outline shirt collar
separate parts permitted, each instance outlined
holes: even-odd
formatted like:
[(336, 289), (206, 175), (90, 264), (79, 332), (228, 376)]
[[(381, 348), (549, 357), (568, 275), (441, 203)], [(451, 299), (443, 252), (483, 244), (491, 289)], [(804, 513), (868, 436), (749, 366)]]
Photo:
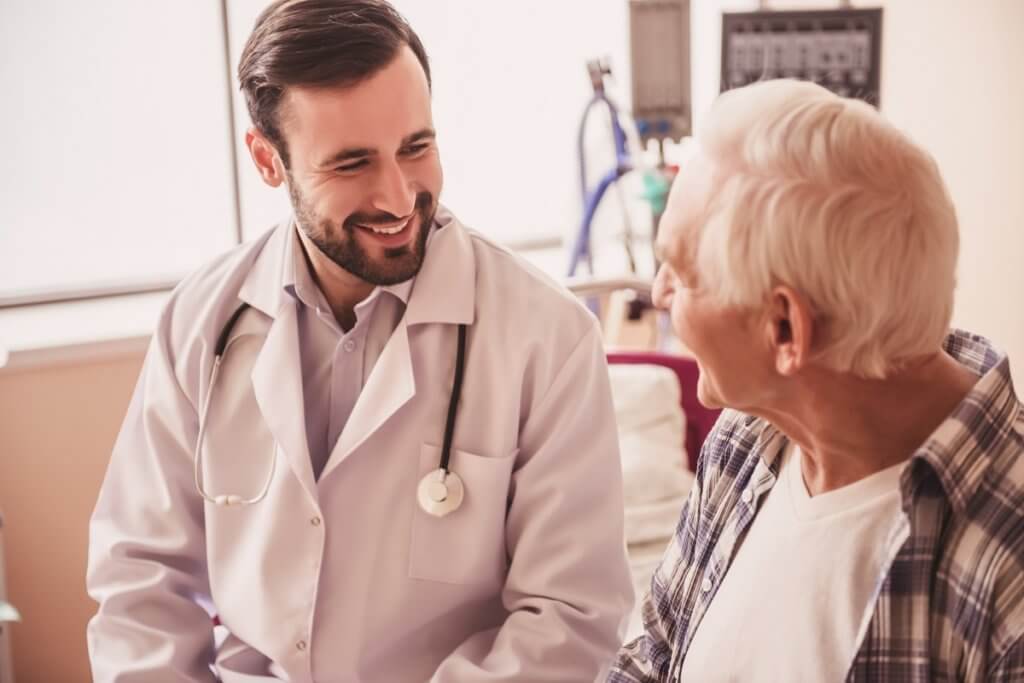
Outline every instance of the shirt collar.
[(1008, 357), (995, 349), (987, 339), (961, 330), (953, 330), (946, 338), (944, 348), (949, 355), (979, 377), (974, 387), (911, 458), (911, 466), (904, 471), (901, 486), (905, 506), (909, 505), (925, 471), (933, 472), (954, 510), (961, 513), (979, 487), (992, 461), (992, 454), (999, 450), (1000, 442), (1010, 437), (1009, 428), (1018, 418), (1021, 408), (1012, 383)]
[[(1013, 387), (1008, 357), (996, 349), (987, 338), (954, 328), (944, 341), (944, 351), (980, 378), (967, 395), (912, 456), (901, 477), (901, 491), (904, 509), (911, 505), (918, 490), (929, 473), (936, 478), (954, 510), (962, 512), (979, 485), (991, 462), (991, 455), (997, 448), (999, 441), (1010, 437), (1007, 425), (1013, 425), (1022, 409)], [(761, 454), (761, 459), (774, 475), (778, 472), (778, 456), (786, 442), (786, 436), (769, 422), (747, 415), (747, 429), (760, 427), (753, 450)]]

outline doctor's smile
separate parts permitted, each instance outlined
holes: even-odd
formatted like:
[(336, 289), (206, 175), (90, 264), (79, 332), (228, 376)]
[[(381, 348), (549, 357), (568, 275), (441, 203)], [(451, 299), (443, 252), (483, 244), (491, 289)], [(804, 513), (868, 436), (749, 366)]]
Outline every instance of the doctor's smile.
[(399, 221), (388, 221), (376, 223), (350, 218), (345, 225), (353, 225), (364, 233), (369, 235), (377, 244), (386, 247), (398, 247), (408, 243), (412, 239), (417, 228), (421, 231), (425, 228), (416, 225), (415, 216), (411, 215)]

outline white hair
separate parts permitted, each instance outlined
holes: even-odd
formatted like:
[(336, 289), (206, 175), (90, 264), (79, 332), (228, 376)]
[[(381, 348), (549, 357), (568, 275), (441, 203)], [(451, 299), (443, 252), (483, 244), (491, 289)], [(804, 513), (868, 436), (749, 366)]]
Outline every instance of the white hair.
[(959, 240), (955, 211), (934, 159), (864, 102), (840, 97), (817, 85), (790, 80), (773, 80), (730, 91), (718, 97), (696, 139), (716, 169), (713, 191), (692, 252), (700, 282), (724, 304), (755, 308), (764, 305), (775, 285), (789, 285), (808, 299), (822, 338), (817, 359), (829, 368), (871, 378), (884, 378), (908, 360), (938, 351), (948, 331), (952, 314)]

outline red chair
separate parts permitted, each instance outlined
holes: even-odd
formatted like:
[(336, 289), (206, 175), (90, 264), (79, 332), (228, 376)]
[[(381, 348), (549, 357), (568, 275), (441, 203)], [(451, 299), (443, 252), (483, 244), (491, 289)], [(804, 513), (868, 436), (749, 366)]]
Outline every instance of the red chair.
[(675, 372), (679, 380), (681, 392), (681, 403), (685, 417), (685, 450), (688, 468), (695, 473), (701, 446), (713, 427), (721, 411), (717, 409), (709, 409), (700, 404), (696, 395), (699, 370), (697, 363), (692, 358), (651, 351), (624, 351), (607, 353), (608, 364), (651, 364), (670, 368)]

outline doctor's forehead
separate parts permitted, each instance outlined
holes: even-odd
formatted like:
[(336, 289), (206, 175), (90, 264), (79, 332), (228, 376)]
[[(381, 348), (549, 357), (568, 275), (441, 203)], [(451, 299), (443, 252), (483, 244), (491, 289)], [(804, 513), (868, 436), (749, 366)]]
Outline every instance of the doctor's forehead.
[(410, 50), (405, 49), (387, 66), (368, 78), (351, 85), (316, 87), (293, 86), (288, 89), (282, 101), (279, 113), (282, 129), (290, 144), (319, 152), (329, 149), (333, 152), (347, 148), (387, 149), (399, 146), (407, 136), (425, 129), (434, 129), (429, 85), (421, 65)]

